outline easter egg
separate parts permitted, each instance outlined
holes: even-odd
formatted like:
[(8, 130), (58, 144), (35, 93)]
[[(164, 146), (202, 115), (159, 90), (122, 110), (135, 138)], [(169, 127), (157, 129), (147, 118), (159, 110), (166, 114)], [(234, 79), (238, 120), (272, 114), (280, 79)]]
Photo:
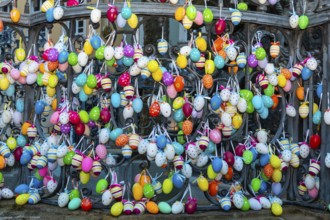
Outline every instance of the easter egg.
[(159, 209), (157, 204), (153, 201), (148, 201), (146, 204), (146, 208), (149, 213), (151, 214), (155, 214), (159, 213)]
[(163, 214), (170, 214), (172, 210), (171, 206), (166, 202), (159, 202), (158, 205), (159, 211)]
[(306, 15), (303, 15), (299, 16), (298, 24), (300, 29), (306, 29), (309, 23), (309, 19)]
[(273, 215), (277, 216), (281, 216), (283, 212), (282, 206), (278, 203), (273, 203), (271, 206), (271, 210)]
[(163, 181), (162, 188), (164, 194), (168, 194), (171, 193), (171, 192), (173, 188), (173, 181), (172, 183), (171, 179), (167, 178)]
[(122, 214), (123, 210), (124, 207), (122, 202), (115, 202), (117, 203), (113, 204), (110, 210), (111, 215), (115, 216), (116, 217)]

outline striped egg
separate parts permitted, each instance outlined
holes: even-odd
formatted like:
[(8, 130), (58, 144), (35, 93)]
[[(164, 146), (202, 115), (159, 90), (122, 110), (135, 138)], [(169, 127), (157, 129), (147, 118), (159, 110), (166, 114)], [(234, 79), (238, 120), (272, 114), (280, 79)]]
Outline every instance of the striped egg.
[(243, 68), (246, 66), (247, 60), (245, 53), (239, 53), (239, 54), (236, 59), (236, 64), (237, 62), (238, 67)]
[(299, 63), (296, 63), (293, 68), (292, 71), (293, 76), (297, 77), (298, 76), (300, 75), (303, 68), (303, 65)]
[(154, 181), (152, 184), (152, 186), (154, 190), (157, 194), (161, 194), (162, 192), (162, 184), (158, 181)]
[(140, 214), (144, 214), (144, 213), (146, 209), (145, 203), (143, 202), (139, 202), (137, 203), (136, 203), (133, 210), (135, 214), (140, 215)]
[(206, 61), (205, 57), (202, 53), (200, 57), (200, 58), (196, 64), (195, 64), (197, 68), (201, 70), (204, 69), (205, 65), (205, 61)]
[(36, 165), (38, 169), (42, 169), (43, 168), (48, 164), (48, 160), (47, 157), (43, 156), (40, 156), (37, 161), (37, 164)]
[(35, 144), (30, 146), (28, 150), (28, 151), (31, 155), (35, 155), (39, 152), (40, 148), (40, 145), (36, 143)]
[(209, 143), (209, 141), (210, 141), (208, 136), (201, 136), (199, 140), (198, 141), (198, 145), (200, 149), (204, 150), (208, 147)]
[(225, 126), (222, 130), (222, 134), (226, 137), (232, 136), (231, 135), (233, 130), (232, 126)]
[(54, 130), (58, 132), (62, 132), (61, 131), (60, 125), (61, 125), (59, 121), (58, 123), (54, 125)]
[(128, 159), (131, 158), (132, 154), (132, 149), (129, 145), (125, 145), (122, 149), (122, 156), (123, 154), (124, 158)]
[(150, 77), (151, 73), (147, 68), (143, 68), (141, 71), (141, 75), (142, 79), (146, 79)]
[(192, 21), (185, 15), (182, 21), (184, 28), (188, 30), (189, 29), (190, 29), (193, 23), (193, 21)]
[(47, 105), (46, 105), (43, 112), (42, 111), (42, 115), (47, 117), (49, 115), (51, 111), (51, 106)]
[(122, 186), (119, 184), (112, 184), (110, 187), (110, 191), (113, 196), (116, 200), (117, 201), (121, 201), (122, 199), (123, 192), (122, 190)]
[(33, 169), (37, 168), (37, 164), (39, 157), (38, 155), (34, 155), (31, 160), (30, 162), (31, 164), (32, 169)]
[(50, 73), (46, 72), (45, 72), (42, 77), (42, 82), (44, 86), (47, 86), (48, 84), (49, 79), (51, 75)]
[(291, 143), (290, 148), (290, 149), (292, 153), (298, 155), (296, 156), (300, 156), (300, 152), (299, 145), (296, 143)]
[(304, 119), (307, 118), (307, 117), (309, 113), (309, 109), (308, 105), (304, 103), (305, 104), (300, 105), (299, 109), (299, 113), (300, 117)]
[(298, 168), (300, 164), (300, 162), (298, 156), (296, 154), (292, 154), (292, 157), (290, 161), (290, 165), (295, 168)]
[(134, 88), (133, 86), (129, 85), (130, 86), (126, 86), (123, 88), (124, 92), (125, 95), (127, 99), (132, 99), (135, 93)]
[(173, 163), (176, 169), (182, 169), (183, 167), (184, 161), (182, 156), (175, 156), (173, 160)]
[[(28, 73), (29, 73), (28, 70), (28, 65), (24, 66), (20, 71), (20, 76), (25, 77), (27, 77)], [(47, 81), (47, 86), (48, 84), (48, 79)], [(49, 76), (50, 76), (50, 75), (48, 72)]]
[(92, 166), (92, 172), (94, 176), (99, 176), (102, 171), (102, 167), (100, 162), (98, 161), (93, 161)]
[(136, 47), (134, 50), (134, 53), (133, 58), (136, 63), (139, 59), (140, 58), (143, 56), (143, 51), (140, 47)]
[(121, 107), (125, 107), (128, 103), (128, 101), (125, 95), (125, 93), (121, 93), (120, 95), (121, 101), (120, 99), (121, 102), (120, 103)]
[(35, 193), (31, 193), (28, 200), (28, 203), (32, 205), (35, 204), (37, 204), (41, 199), (41, 198), (38, 192), (33, 192)]
[(281, 146), (283, 150), (290, 149), (290, 143), (288, 139), (286, 138), (284, 138), (278, 141)]
[(30, 138), (35, 138), (37, 135), (37, 128), (33, 126), (32, 126), (28, 128), (27, 131), (27, 136)]
[(54, 163), (57, 159), (57, 149), (55, 148), (51, 148), (48, 150), (47, 157), (49, 162)]
[(112, 87), (112, 82), (110, 78), (106, 77), (102, 79), (101, 82), (102, 89), (106, 91), (110, 91)]
[(288, 163), (282, 160), (281, 161), (281, 169), (282, 171), (286, 171), (288, 168)]
[(140, 141), (140, 136), (136, 134), (131, 134), (129, 138), (129, 145), (133, 150), (137, 149), (138, 146)]
[(2, 145), (0, 148), (0, 153), (3, 157), (8, 158), (9, 157), (11, 153), (10, 154), (10, 150), (6, 145)]
[(225, 112), (229, 114), (231, 118), (232, 117), (237, 113), (237, 107), (232, 105), (227, 105), (225, 108)]
[(128, 215), (132, 214), (134, 209), (134, 205), (133, 202), (129, 201), (126, 201), (124, 204), (123, 212), (127, 215)]
[(266, 75), (264, 74), (259, 74), (257, 77), (256, 82), (257, 80), (257, 82), (260, 86), (261, 87), (264, 89), (266, 89), (268, 87), (269, 81)]
[(318, 174), (320, 170), (320, 163), (318, 161), (312, 160), (311, 164), (310, 165), (308, 170), (310, 175), (314, 176), (318, 175)]
[(299, 195), (303, 196), (305, 193), (306, 191), (307, 193), (307, 188), (304, 182), (300, 182), (299, 186), (298, 187), (298, 191)]
[(234, 10), (236, 11), (232, 12), (231, 16), (231, 20), (232, 22), (235, 26), (239, 24), (241, 20), (242, 16), (241, 12), (238, 10)]
[(270, 48), (270, 54), (272, 58), (276, 58), (279, 54), (280, 53), (280, 49), (279, 42), (275, 42), (277, 43), (272, 43), (271, 47)]
[(72, 159), (72, 164), (71, 164), (73, 168), (76, 168), (80, 166), (82, 162), (83, 158), (84, 157), (79, 154), (75, 154)]
[(225, 197), (220, 199), (220, 204), (223, 210), (227, 211), (230, 210), (231, 206), (231, 201), (229, 197)]
[(167, 53), (168, 49), (168, 42), (166, 40), (162, 39), (161, 39), (159, 40), (158, 41), (157, 48), (159, 53), (162, 55), (165, 55)]
[(48, 0), (44, 2), (41, 7), (41, 11), (45, 13), (47, 10), (54, 7), (54, 0), (52, 1), (53, 0)]

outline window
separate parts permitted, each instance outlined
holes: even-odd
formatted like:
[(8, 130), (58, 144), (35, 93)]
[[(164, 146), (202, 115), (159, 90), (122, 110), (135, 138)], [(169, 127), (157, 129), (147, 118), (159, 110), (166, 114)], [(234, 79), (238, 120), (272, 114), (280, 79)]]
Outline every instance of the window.
[(86, 31), (86, 20), (77, 20), (76, 23), (76, 29), (75, 34), (78, 35), (85, 35)]
[(42, 1), (40, 0), (34, 0), (33, 3), (33, 8), (32, 12), (36, 12), (40, 11), (42, 5)]

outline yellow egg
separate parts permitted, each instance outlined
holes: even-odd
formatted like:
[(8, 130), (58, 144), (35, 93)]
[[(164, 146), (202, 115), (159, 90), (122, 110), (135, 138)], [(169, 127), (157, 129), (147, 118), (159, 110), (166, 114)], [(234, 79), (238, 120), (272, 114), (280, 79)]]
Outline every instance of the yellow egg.
[(10, 150), (15, 150), (15, 149), (17, 146), (17, 142), (15, 138), (13, 137), (9, 137), (6, 142), (6, 143)]
[(175, 19), (178, 21), (184, 20), (183, 19), (185, 15), (185, 8), (183, 7), (178, 7), (175, 12)]
[(162, 80), (163, 74), (161, 69), (159, 68), (154, 72), (152, 72), (152, 77), (156, 82), (160, 82)]
[(22, 48), (18, 48), (17, 50), (16, 48), (15, 54), (16, 58), (20, 61), (24, 61), (25, 57), (26, 57), (26, 53), (24, 49)]
[(173, 102), (173, 108), (176, 110), (180, 109), (184, 105), (185, 101), (183, 97), (177, 97)]
[(177, 58), (176, 62), (179, 68), (183, 69), (186, 68), (186, 67), (188, 63), (187, 58), (184, 56), (180, 54), (179, 54)]
[(214, 180), (216, 178), (217, 174), (218, 173), (215, 173), (213, 169), (211, 164), (210, 164), (207, 169), (207, 175), (209, 179)]
[(90, 173), (88, 173), (81, 171), (79, 175), (80, 179), (80, 182), (83, 184), (87, 184), (89, 182), (90, 178)]
[(287, 81), (286, 80), (285, 76), (283, 74), (279, 74), (277, 78), (278, 78), (278, 86), (283, 87), (285, 87)]
[(196, 42), (196, 46), (201, 52), (205, 52), (207, 48), (207, 44), (205, 39), (201, 36), (201, 32), (199, 32), (199, 35), (195, 41)]
[(276, 182), (280, 182), (282, 178), (282, 173), (280, 169), (274, 169), (272, 176), (273, 181)]
[(86, 95), (91, 95), (93, 93), (93, 89), (89, 88), (86, 83), (83, 87), (83, 89)]
[(56, 87), (58, 83), (58, 79), (57, 75), (51, 75), (49, 78), (48, 82), (48, 86), (52, 87), (50, 88), (55, 88)]
[(305, 117), (306, 119), (309, 113), (309, 106), (305, 103), (301, 104), (299, 107), (299, 111), (298, 109), (300, 117), (304, 119)]
[(241, 114), (235, 114), (232, 120), (232, 124), (233, 128), (237, 130), (238, 129), (241, 127), (243, 120)]
[(26, 193), (25, 194), (21, 194), (18, 196), (17, 196), (15, 201), (17, 205), (25, 205), (28, 201), (30, 194)]
[(10, 84), (10, 83), (7, 77), (5, 77), (1, 79), (0, 82), (0, 90), (7, 90), (9, 88)]
[(138, 18), (136, 14), (132, 14), (131, 16), (127, 21), (128, 25), (133, 29), (135, 29), (137, 27), (138, 23)]
[(209, 59), (207, 61), (206, 59), (205, 66), (205, 72), (206, 74), (210, 74), (210, 75), (214, 73), (215, 69), (215, 65), (213, 60)]
[(137, 201), (141, 200), (141, 199), (143, 196), (143, 189), (140, 183), (135, 183), (133, 186), (132, 190), (134, 199)]
[(163, 192), (164, 194), (168, 194), (171, 193), (171, 192), (173, 188), (173, 182), (170, 180), (172, 179), (166, 178), (163, 183), (162, 186)]
[(313, 103), (313, 114), (315, 114), (319, 109), (318, 105), (315, 103)]
[(207, 180), (204, 176), (200, 176), (197, 178), (197, 182), (199, 189), (200, 187), (200, 190), (204, 192), (208, 190), (209, 185)]
[(158, 70), (159, 69), (159, 65), (157, 61), (155, 60), (151, 60), (148, 62), (148, 66), (147, 66), (149, 71), (152, 72), (154, 72)]
[(111, 215), (112, 215), (116, 217), (122, 214), (123, 208), (124, 207), (122, 202), (117, 202), (114, 204), (113, 205), (110, 210)]
[(278, 156), (277, 156), (273, 154), (272, 154), (270, 158), (270, 163), (273, 168), (277, 169), (281, 167), (281, 161)]
[(55, 3), (54, 0), (48, 0), (44, 2), (41, 7), (41, 11), (45, 13), (48, 9), (53, 8)]
[(182, 21), (184, 28), (188, 30), (190, 29), (193, 23), (193, 21), (192, 21), (186, 16), (185, 15)]
[(46, 92), (49, 97), (51, 97), (55, 96), (56, 92), (56, 89), (54, 88), (52, 88), (48, 86), (46, 88)]
[(273, 215), (278, 216), (282, 215), (283, 211), (282, 206), (278, 203), (276, 202), (272, 204), (271, 209)]
[(83, 47), (84, 52), (88, 55), (91, 55), (93, 52), (93, 48), (89, 40), (86, 40)]
[(42, 77), (42, 82), (44, 86), (48, 86), (50, 75), (51, 77), (51, 74), (47, 72), (45, 72)]

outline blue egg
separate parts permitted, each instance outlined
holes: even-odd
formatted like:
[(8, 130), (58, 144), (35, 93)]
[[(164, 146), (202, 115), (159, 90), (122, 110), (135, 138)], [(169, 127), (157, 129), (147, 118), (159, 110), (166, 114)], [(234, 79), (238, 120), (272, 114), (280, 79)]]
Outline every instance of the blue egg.
[(42, 114), (44, 110), (45, 106), (45, 102), (41, 100), (38, 100), (35, 104), (35, 113), (38, 115)]
[(37, 189), (43, 186), (43, 181), (41, 180), (36, 179), (38, 178), (33, 177), (32, 180), (32, 184), (31, 184), (33, 188), (36, 188)]
[(216, 157), (212, 162), (212, 167), (213, 171), (217, 173), (221, 171), (223, 164), (222, 158), (221, 160), (219, 157)]
[(172, 177), (172, 181), (174, 186), (178, 189), (180, 189), (184, 186), (185, 178), (184, 176), (177, 173), (175, 173)]
[(90, 39), (90, 42), (93, 48), (96, 50), (101, 46), (101, 38), (99, 36), (95, 35)]
[(184, 153), (184, 149), (183, 145), (179, 144), (181, 143), (176, 142), (172, 142), (173, 148), (174, 146), (175, 154), (178, 155), (182, 155), (183, 151)]
[(199, 50), (197, 48), (193, 48), (190, 53), (190, 58), (192, 62), (198, 62), (201, 56), (201, 54)]
[(257, 95), (255, 95), (252, 99), (252, 103), (255, 109), (258, 110), (259, 110), (264, 106), (261, 96)]
[(267, 189), (267, 183), (265, 181), (261, 181), (260, 188), (258, 192), (261, 194), (265, 193)]
[(130, 7), (124, 6), (126, 7), (123, 7), (121, 11), (121, 15), (125, 20), (129, 19), (132, 15), (132, 11)]
[(322, 84), (318, 84), (317, 87), (316, 91), (318, 98), (321, 98), (322, 90), (323, 89)]
[(56, 74), (59, 80), (65, 80), (66, 78), (65, 74), (66, 76), (66, 74), (58, 70), (56, 70)]
[(312, 76), (313, 72), (307, 67), (303, 67), (302, 72), (301, 70), (301, 75), (303, 80), (307, 80)]
[(75, 80), (75, 84), (76, 82), (77, 86), (82, 87), (84, 86), (87, 80), (87, 74), (85, 73), (81, 73), (81, 75), (80, 73), (76, 79)]
[(179, 109), (174, 112), (174, 116), (173, 116), (175, 121), (178, 122), (179, 122), (183, 121), (184, 117), (184, 114), (182, 109)]
[(60, 52), (58, 58), (59, 63), (62, 64), (67, 62), (69, 53), (67, 52), (69, 51), (64, 50)]
[(5, 95), (9, 97), (13, 96), (15, 93), (15, 87), (12, 83), (8, 88), (9, 89), (5, 90)]
[(27, 141), (25, 137), (26, 136), (20, 135), (16, 138), (17, 144), (18, 146), (23, 147), (26, 145)]
[(83, 90), (82, 89), (79, 93), (79, 100), (82, 102), (86, 102), (88, 99), (88, 94), (87, 96)]
[(216, 145), (213, 141), (209, 141), (209, 143), (205, 151), (206, 153), (211, 154), (215, 151)]
[(24, 100), (22, 98), (18, 98), (20, 99), (17, 99), (15, 103), (15, 107), (17, 111), (22, 113), (24, 110)]
[(222, 69), (224, 67), (225, 63), (225, 62), (222, 56), (218, 55), (216, 55), (214, 59), (214, 63), (216, 68), (218, 69)]
[(137, 113), (140, 113), (142, 111), (143, 107), (143, 102), (141, 98), (135, 98), (132, 103), (133, 110)]
[(263, 167), (264, 166), (268, 164), (270, 159), (270, 158), (269, 154), (261, 154), (259, 159), (260, 165), (261, 166)]
[(47, 22), (54, 22), (55, 19), (53, 14), (54, 12), (54, 8), (51, 8), (47, 10), (46, 13), (46, 18)]
[(121, 99), (120, 94), (118, 93), (113, 93), (111, 96), (111, 103), (114, 108), (118, 108), (120, 107)]
[(164, 134), (162, 135), (157, 136), (156, 141), (157, 146), (161, 149), (165, 148), (165, 147), (167, 143), (167, 139), (165, 135)]
[(264, 109), (265, 110), (260, 113), (259, 114), (260, 118), (265, 119), (268, 117), (269, 113), (269, 109), (268, 108), (264, 108)]
[(220, 95), (217, 93), (213, 95), (210, 102), (212, 110), (214, 110), (214, 111), (220, 108), (222, 101)]
[(123, 60), (123, 64), (127, 67), (129, 67), (133, 65), (134, 61), (133, 57), (127, 57), (125, 56), (121, 59)]
[(111, 134), (109, 135), (111, 140), (114, 141), (118, 138), (117, 137), (121, 135), (122, 133), (123, 135), (123, 129), (119, 128), (117, 128), (113, 130), (109, 133)]
[(17, 186), (16, 187), (14, 190), (15, 194), (20, 194), (27, 193), (29, 190), (29, 186), (26, 184), (21, 184)]
[(316, 125), (320, 124), (321, 120), (321, 112), (319, 109), (317, 112), (316, 111), (314, 115), (313, 113), (313, 123)]
[(270, 108), (272, 107), (274, 103), (271, 97), (264, 95), (262, 95), (262, 97), (263, 103), (265, 107)]
[(26, 165), (30, 162), (32, 158), (31, 154), (27, 152), (23, 152), (23, 154), (21, 156), (20, 161), (21, 165), (25, 166)]
[(258, 153), (256, 149), (257, 148), (251, 148), (250, 151), (252, 152), (253, 156), (253, 161), (255, 161), (258, 155)]

